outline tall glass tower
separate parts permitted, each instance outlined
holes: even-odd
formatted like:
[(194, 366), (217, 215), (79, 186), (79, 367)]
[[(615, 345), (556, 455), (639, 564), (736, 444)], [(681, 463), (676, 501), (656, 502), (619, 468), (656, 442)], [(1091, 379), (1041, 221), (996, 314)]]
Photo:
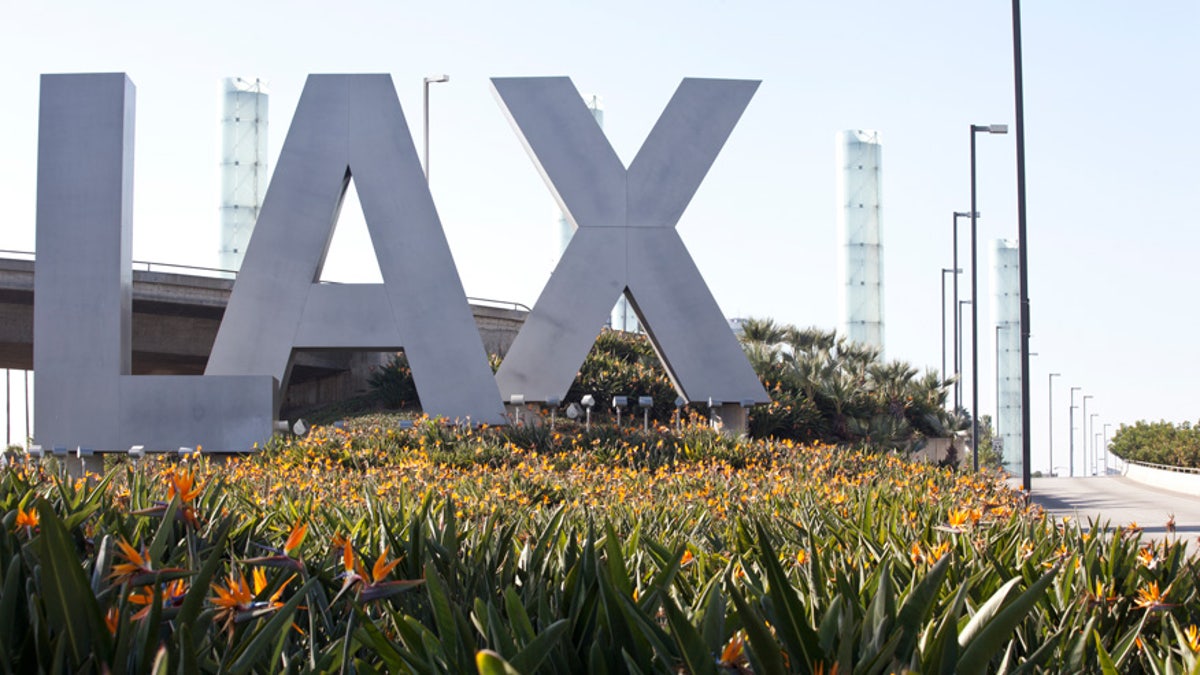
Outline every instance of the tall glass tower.
[(221, 234), (218, 267), (225, 270), (238, 271), (261, 207), (268, 180), (268, 92), (265, 83), (258, 79), (228, 78), (224, 81), (222, 129), (223, 142), (221, 166), (222, 187), (221, 198)]
[(883, 263), (881, 227), (881, 145), (879, 132), (864, 130), (850, 130), (837, 133), (836, 154), (839, 241), (842, 249), (839, 257), (841, 325), (844, 333), (849, 339), (883, 350)]
[(992, 309), (996, 336), (996, 425), (994, 437), (1001, 439), (1001, 456), (1004, 470), (1016, 476), (1022, 473), (1022, 428), (1021, 393), (1019, 263), (1019, 250), (1016, 241), (996, 240), (992, 258), (993, 286), (995, 295)]

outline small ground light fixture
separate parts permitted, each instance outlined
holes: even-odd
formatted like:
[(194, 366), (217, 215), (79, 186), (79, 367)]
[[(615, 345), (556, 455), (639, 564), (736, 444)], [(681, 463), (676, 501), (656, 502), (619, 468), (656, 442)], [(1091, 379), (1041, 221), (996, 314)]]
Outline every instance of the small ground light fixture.
[(525, 396), (522, 394), (512, 394), (510, 397), (510, 404), (514, 409), (516, 426), (522, 426), (522, 421), (520, 411), (525, 404)]
[(612, 407), (616, 410), (617, 416), (617, 427), (621, 427), (621, 413), (622, 409), (628, 406), (628, 396), (614, 396), (612, 400)]
[(30, 457), (36, 457), (39, 461), (44, 457), (45, 453), (43, 447), (40, 445), (33, 445), (28, 448), (27, 453)]
[(129, 450), (127, 455), (135, 461), (144, 458), (145, 454), (145, 445), (134, 445)]
[(580, 403), (585, 409), (585, 430), (590, 432), (590, 413), (595, 404), (594, 395), (588, 394), (582, 397)]
[(681, 430), (682, 422), (682, 407), (688, 402), (681, 396), (677, 396), (674, 403), (676, 410), (675, 414), (676, 418), (676, 428), (677, 432)]
[(81, 459), (85, 457), (89, 457), (94, 456), (95, 452), (93, 448), (86, 448), (81, 446), (77, 446), (75, 454), (76, 454), (76, 458)]
[(648, 431), (648, 416), (650, 409), (653, 405), (653, 398), (649, 396), (640, 396), (638, 399), (638, 404), (643, 410), (643, 432)]
[(715, 429), (719, 428), (722, 422), (720, 416), (716, 413), (716, 409), (719, 404), (711, 397), (709, 397), (707, 402), (709, 413), (710, 426), (711, 426)]
[(68, 449), (63, 446), (55, 446), (52, 448), (52, 452), (55, 456), (62, 457), (66, 457), (68, 453)]
[(551, 396), (546, 399), (545, 403), (550, 408), (551, 418), (551, 432), (553, 433), (556, 420), (556, 415), (557, 409), (561, 403), (561, 398), (557, 396)]

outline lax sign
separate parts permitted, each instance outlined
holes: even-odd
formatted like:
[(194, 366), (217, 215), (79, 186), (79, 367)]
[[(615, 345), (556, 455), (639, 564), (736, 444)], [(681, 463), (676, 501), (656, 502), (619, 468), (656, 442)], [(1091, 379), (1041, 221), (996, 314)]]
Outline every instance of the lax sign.
[[(310, 75), (303, 91), (203, 376), (131, 376), (131, 265), (134, 87), (124, 74), (43, 75), (40, 100), (34, 326), (35, 442), (45, 446), (117, 451), (138, 445), (157, 450), (200, 445), (215, 451), (246, 451), (270, 437), (295, 349), (405, 350), (425, 413), (470, 422), (505, 423), (503, 401), (516, 394), (533, 403), (564, 397), (616, 298), (626, 294), (683, 398), (742, 404), (769, 400), (674, 227), (759, 85), (754, 81), (684, 79), (629, 168), (622, 165), (568, 78), (495, 78), (496, 96), (557, 200), (578, 229), (495, 377), (490, 369), (390, 75)], [(353, 176), (384, 282), (379, 284), (318, 284), (338, 213)]]

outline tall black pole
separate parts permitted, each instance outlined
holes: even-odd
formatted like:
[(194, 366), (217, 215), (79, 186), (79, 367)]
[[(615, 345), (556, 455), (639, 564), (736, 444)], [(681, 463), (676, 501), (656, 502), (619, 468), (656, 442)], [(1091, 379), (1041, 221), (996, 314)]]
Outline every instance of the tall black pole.
[(1025, 491), (1031, 490), (1031, 428), (1029, 376), (1030, 372), (1029, 340), (1030, 336), (1030, 311), (1029, 307), (1026, 203), (1025, 130), (1023, 111), (1023, 76), (1020, 23), (1020, 0), (1012, 0), (1012, 18), (1014, 53), (1015, 124), (1017, 179), (1019, 276), (1021, 352), (1021, 387), (1022, 451), (1023, 465), (1022, 486)]
[(993, 424), (993, 438), (997, 438), (1001, 437), (999, 423), (1001, 415), (1000, 354), (1000, 333), (1004, 326), (998, 324), (995, 328), (995, 362), (996, 410), (995, 420)]
[(978, 434), (978, 355), (977, 246), (976, 163), (975, 159), (976, 135), (976, 126), (971, 124), (970, 131), (970, 218), (971, 232), (970, 236), (971, 256), (971, 292), (972, 308), (971, 312), (972, 328), (972, 403), (971, 407), (973, 470), (979, 471)]
[[(953, 342), (954, 346), (954, 372), (956, 379), (954, 387), (954, 413), (956, 416), (961, 405), (961, 387), (960, 346), (961, 342), (959, 333), (960, 329), (959, 322), (955, 321)], [(953, 297), (952, 310), (957, 312), (959, 307), (958, 276), (959, 265), (958, 260), (958, 236), (957, 225), (959, 214), (955, 211), (952, 222), (952, 237), (953, 245), (952, 268), (956, 270), (953, 280)]]

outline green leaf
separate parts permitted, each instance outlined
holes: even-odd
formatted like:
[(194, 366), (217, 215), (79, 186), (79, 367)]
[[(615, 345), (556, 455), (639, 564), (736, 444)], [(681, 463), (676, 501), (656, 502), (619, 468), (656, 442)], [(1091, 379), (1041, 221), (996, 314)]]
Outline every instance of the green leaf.
[(75, 664), (80, 666), (94, 651), (102, 662), (111, 654), (111, 644), (101, 612), (79, 562), (79, 556), (66, 529), (49, 503), (39, 498), (37, 505), (42, 533), (36, 541), (40, 544), (41, 584), (51, 629), (63, 632)]
[(878, 570), (878, 580), (873, 600), (864, 621), (862, 636), (862, 658), (871, 658), (882, 649), (890, 633), (895, 612), (895, 597), (891, 577), (891, 560), (886, 557)]
[(1118, 675), (1119, 672), (1108, 652), (1104, 649), (1102, 641), (1098, 631), (1093, 631), (1092, 635), (1094, 636), (1097, 649), (1097, 657), (1100, 664), (1103, 675)]
[(925, 651), (925, 659), (923, 671), (929, 673), (937, 672), (946, 675), (953, 675), (956, 671), (956, 666), (959, 656), (958, 623), (969, 585), (963, 582), (949, 607), (943, 613), (933, 638)]
[[(274, 642), (291, 627), (293, 613), (305, 597), (310, 586), (318, 582), (318, 578), (312, 578), (296, 591), (286, 604), (282, 606), (268, 622), (257, 631), (230, 668), (230, 672), (235, 673), (248, 672), (255, 664), (261, 653), (272, 647)], [(276, 664), (266, 664), (270, 667)]]
[(761, 551), (761, 562), (765, 568), (769, 585), (768, 593), (773, 603), (775, 612), (774, 623), (777, 633), (782, 635), (786, 647), (797, 658), (802, 656), (805, 663), (815, 663), (822, 655), (819, 636), (809, 624), (809, 616), (792, 586), (779, 562), (766, 530), (761, 523), (756, 523), (757, 534)]
[(505, 607), (509, 621), (516, 636), (521, 644), (527, 644), (535, 638), (535, 631), (526, 611), (524, 605), (516, 591), (510, 586), (505, 589), (504, 594)]
[(512, 659), (511, 664), (518, 672), (529, 673), (535, 672), (556, 647), (566, 634), (570, 626), (570, 622), (566, 619), (562, 619), (549, 626), (530, 642)]
[(148, 549), (148, 555), (153, 564), (157, 565), (162, 559), (163, 553), (168, 543), (175, 541), (174, 529), (175, 517), (179, 507), (179, 497), (177, 494), (165, 508), (157, 531)]
[(224, 561), (223, 553), (229, 531), (233, 523), (233, 519), (226, 519), (213, 537), (208, 557), (192, 580), (191, 585), (180, 607), (176, 620), (180, 623), (192, 623), (199, 614), (205, 603), (212, 580), (218, 569)]
[(465, 651), (464, 638), (460, 633), (444, 582), (439, 574), (433, 561), (429, 561), (426, 565), (425, 572), (426, 590), (433, 609), (435, 627), (440, 640), (445, 647), (452, 663), (457, 663)]
[(403, 656), (364, 611), (361, 607), (354, 605), (353, 609), (358, 618), (362, 633), (372, 650), (385, 661), (390, 672), (396, 672), (401, 670), (404, 663)]
[(966, 647), (971, 641), (996, 614), (1015, 585), (1023, 579), (1017, 576), (1006, 582), (983, 603), (960, 633), (958, 640), (960, 647)]
[(909, 661), (916, 647), (921, 630), (934, 608), (938, 594), (949, 567), (951, 556), (947, 553), (933, 565), (905, 600), (896, 619), (902, 635), (901, 643), (897, 646), (897, 658), (905, 663)]
[(708, 673), (716, 675), (716, 670), (713, 658), (696, 629), (687, 619), (671, 597), (667, 594), (662, 595), (662, 606), (672, 633), (683, 657), (687, 672), (693, 675)]
[(1045, 573), (1026, 590), (995, 616), (970, 642), (962, 653), (958, 661), (959, 672), (965, 675), (984, 672), (991, 656), (1000, 650), (1007, 641), (1011, 639), (1011, 633), (1026, 617), (1038, 601), (1044, 597), (1046, 589), (1057, 574), (1059, 568), (1057, 565)]
[(730, 579), (727, 578), (728, 591), (749, 639), (750, 653), (757, 666), (755, 672), (770, 674), (787, 672), (782, 657), (782, 652), (778, 643), (771, 634), (762, 616), (747, 603)]

